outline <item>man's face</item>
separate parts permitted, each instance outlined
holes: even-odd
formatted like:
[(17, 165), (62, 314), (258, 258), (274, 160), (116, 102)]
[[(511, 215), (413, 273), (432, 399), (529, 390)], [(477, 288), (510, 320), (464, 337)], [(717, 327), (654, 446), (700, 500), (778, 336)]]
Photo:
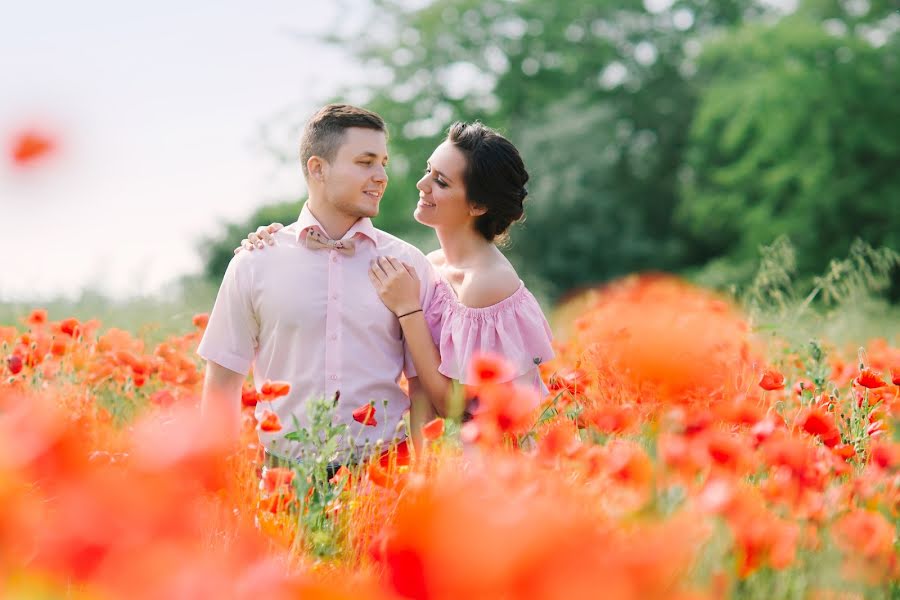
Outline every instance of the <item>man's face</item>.
[(326, 203), (338, 213), (356, 218), (373, 217), (378, 214), (379, 205), (388, 181), (386, 170), (388, 159), (385, 132), (362, 128), (349, 128), (344, 133), (344, 137), (333, 161), (324, 161), (323, 169), (324, 197)]

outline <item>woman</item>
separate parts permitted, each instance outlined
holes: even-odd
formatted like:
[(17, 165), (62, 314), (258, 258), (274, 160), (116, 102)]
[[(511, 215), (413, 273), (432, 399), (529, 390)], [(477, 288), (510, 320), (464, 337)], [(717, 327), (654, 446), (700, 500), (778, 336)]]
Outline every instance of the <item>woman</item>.
[[(412, 269), (391, 257), (383, 257), (371, 266), (370, 277), (385, 305), (397, 315), (421, 384), (438, 414), (447, 415), (452, 380), (469, 383), (469, 362), (479, 353), (491, 353), (505, 358), (512, 368), (506, 377), (533, 386), (537, 392), (546, 393), (537, 366), (553, 357), (550, 329), (537, 301), (524, 285), (511, 265), (494, 243), (505, 238), (509, 226), (522, 218), (528, 173), (516, 147), (497, 132), (477, 122), (471, 124), (458, 122), (450, 127), (447, 138), (433, 152), (418, 183), (419, 199), (414, 215), (416, 221), (435, 229), (441, 248), (427, 255), (438, 275), (433, 303), (425, 308), (419, 305), (419, 281)], [(242, 249), (253, 250), (273, 241), (270, 234), (281, 227), (280, 223), (259, 229), (242, 242)], [(413, 401), (410, 418), (414, 426), (428, 421), (432, 407)]]

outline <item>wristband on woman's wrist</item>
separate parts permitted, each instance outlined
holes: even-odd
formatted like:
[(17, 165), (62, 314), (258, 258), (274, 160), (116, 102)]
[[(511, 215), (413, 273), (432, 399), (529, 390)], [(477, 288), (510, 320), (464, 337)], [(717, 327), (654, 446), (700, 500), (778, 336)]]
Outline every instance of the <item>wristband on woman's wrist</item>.
[(400, 319), (418, 312), (423, 312), (423, 309), (420, 308), (406, 313), (398, 316), (397, 318)]

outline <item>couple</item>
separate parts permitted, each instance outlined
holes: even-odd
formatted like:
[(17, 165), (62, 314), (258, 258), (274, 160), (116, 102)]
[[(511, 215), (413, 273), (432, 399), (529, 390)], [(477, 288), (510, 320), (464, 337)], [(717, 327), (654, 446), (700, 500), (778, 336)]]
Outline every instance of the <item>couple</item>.
[[(481, 124), (454, 123), (446, 140), (435, 149), (420, 180), (416, 220), (435, 229), (442, 247), (427, 257), (415, 247), (372, 226), (387, 183), (387, 131), (383, 119), (373, 112), (347, 105), (328, 105), (317, 112), (306, 125), (301, 142), (301, 164), (308, 186), (308, 197), (295, 224), (263, 228), (242, 245), (248, 250), (269, 243), (267, 250), (237, 252), (227, 269), (198, 352), (207, 362), (202, 401), (203, 411), (225, 413), (232, 438), (239, 431), (241, 386), (252, 365), (257, 389), (267, 380), (290, 382), (290, 394), (271, 403), (285, 429), (275, 433), (259, 432), (268, 455), (277, 459), (298, 459), (303, 449), (284, 438), (296, 419), (300, 427), (308, 426), (307, 399), (338, 397), (334, 420), (349, 427), (338, 462), (359, 460), (364, 449), (404, 439), (403, 413), (408, 409), (414, 442), (435, 412), (446, 415), (451, 379), (465, 383), (470, 359), (481, 351), (503, 356), (513, 367), (510, 377), (544, 391), (536, 365), (552, 358), (549, 327), (538, 304), (493, 242), (522, 216), (528, 175), (517, 149), (506, 139)], [(365, 426), (352, 420), (352, 411), (369, 402), (374, 403), (376, 426)], [(401, 372), (408, 378), (408, 396), (399, 385)]]

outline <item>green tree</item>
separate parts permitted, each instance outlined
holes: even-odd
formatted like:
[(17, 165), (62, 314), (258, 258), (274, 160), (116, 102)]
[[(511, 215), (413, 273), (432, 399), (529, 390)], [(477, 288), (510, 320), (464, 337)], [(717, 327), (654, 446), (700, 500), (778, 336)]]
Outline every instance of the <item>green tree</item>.
[[(886, 165), (894, 159), (897, 119), (889, 107), (897, 81), (894, 0), (806, 0), (789, 20), (764, 0), (596, 0), (556, 3), (533, 0), (419, 0), (374, 0), (356, 20), (361, 27), (327, 37), (366, 66), (369, 82), (340, 92), (336, 98), (366, 105), (384, 115), (391, 128), (391, 180), (376, 224), (428, 250), (437, 244), (432, 233), (412, 219), (420, 170), (451, 121), (479, 119), (505, 133), (521, 149), (532, 176), (525, 223), (514, 228), (508, 254), (532, 286), (551, 298), (574, 288), (637, 270), (677, 270), (699, 266), (721, 254), (756, 257), (756, 246), (790, 232), (802, 257), (823, 236), (836, 243), (819, 254), (845, 256), (849, 238), (859, 235), (874, 244), (892, 244), (884, 224), (896, 222), (892, 208), (881, 210), (882, 222), (867, 220), (875, 203), (891, 201)], [(225, 268), (233, 243), (265, 218), (232, 229), (210, 274)], [(815, 204), (816, 221), (807, 216), (814, 189), (827, 191), (826, 210)], [(754, 270), (732, 260), (733, 276), (749, 277)], [(845, 201), (853, 192), (869, 196), (851, 206)], [(810, 186), (803, 201), (794, 197), (797, 185)], [(760, 209), (757, 196), (769, 194), (768, 209)], [(824, 113), (826, 126), (811, 118)], [(802, 263), (804, 273), (820, 268)], [(841, 113), (848, 125), (838, 129)]]
[(296, 221), (302, 203), (298, 200), (266, 205), (256, 210), (245, 220), (238, 222), (232, 222), (223, 224), (221, 233), (217, 236), (202, 240), (197, 247), (203, 261), (204, 267), (203, 276), (211, 281), (219, 282), (224, 274), (237, 246), (251, 231), (255, 231), (258, 226), (278, 222), (286, 224)]
[(637, 269), (674, 269), (699, 260), (685, 234), (672, 221), (679, 194), (677, 176), (695, 101), (691, 61), (699, 37), (765, 13), (761, 5), (749, 0), (683, 0), (669, 6), (607, 0), (558, 3), (529, 0), (519, 2), (446, 0), (429, 2), (410, 12), (407, 2), (375, 1), (367, 24), (378, 23), (377, 32), (336, 36), (329, 40), (351, 50), (380, 79), (361, 99), (395, 126), (390, 142), (395, 165), (380, 224), (407, 238), (422, 239), (421, 227), (411, 220), (419, 169), (453, 119), (479, 119), (501, 130), (520, 146), (532, 175), (525, 227), (514, 229), (509, 254), (528, 279), (551, 295)]
[(797, 250), (798, 271), (802, 274), (820, 273), (832, 258), (846, 255), (855, 237), (874, 245), (900, 249), (900, 75), (900, 46), (895, 39), (878, 47), (850, 31), (841, 35), (827, 32), (821, 25), (798, 17), (784, 20), (773, 26), (754, 24), (707, 45), (700, 60), (698, 76), (705, 84), (691, 129), (683, 176), (683, 199), (678, 215), (681, 223), (693, 232), (711, 255), (725, 254), (733, 264), (754, 263), (760, 247), (780, 235), (788, 236)]

